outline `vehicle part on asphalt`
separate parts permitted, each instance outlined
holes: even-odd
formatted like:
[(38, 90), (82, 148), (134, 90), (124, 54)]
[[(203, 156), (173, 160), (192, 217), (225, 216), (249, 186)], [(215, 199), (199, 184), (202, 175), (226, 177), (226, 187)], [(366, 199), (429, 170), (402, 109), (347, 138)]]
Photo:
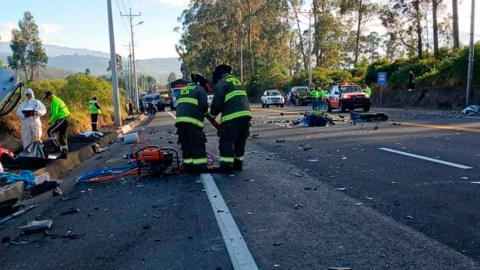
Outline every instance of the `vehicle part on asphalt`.
[(354, 123), (361, 122), (381, 121), (386, 121), (388, 120), (388, 116), (384, 113), (358, 113), (351, 111), (350, 114), (351, 119)]
[(53, 224), (52, 220), (43, 220), (39, 221), (34, 220), (27, 222), (27, 225), (18, 228), (20, 229), (22, 233), (27, 234), (28, 234), (41, 231), (45, 231), (50, 230)]
[(463, 114), (469, 116), (475, 116), (480, 115), (480, 106), (476, 105), (472, 105), (470, 106), (469, 106), (463, 110), (462, 109), (461, 114)]
[(133, 133), (124, 135), (123, 139), (124, 139), (125, 144), (134, 144), (140, 142), (139, 137), (137, 132)]
[(78, 209), (70, 209), (70, 210), (62, 212), (60, 215), (61, 216), (73, 214), (80, 213), (80, 210)]
[(31, 190), (30, 195), (32, 196), (36, 196), (44, 193), (50, 190), (52, 190), (58, 187), (59, 185), (60, 184), (56, 181), (46, 181), (39, 185), (35, 185)]
[(6, 222), (14, 219), (19, 217), (29, 211), (37, 207), (37, 205), (33, 205), (31, 206), (30, 206), (6, 217), (4, 219), (0, 220), (0, 225), (4, 224)]

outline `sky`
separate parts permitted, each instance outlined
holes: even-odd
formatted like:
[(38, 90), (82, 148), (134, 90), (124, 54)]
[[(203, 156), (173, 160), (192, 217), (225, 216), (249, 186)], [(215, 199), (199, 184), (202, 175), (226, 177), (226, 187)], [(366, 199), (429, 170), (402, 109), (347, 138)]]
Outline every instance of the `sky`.
[[(45, 44), (87, 49), (105, 52), (110, 52), (107, 11), (107, 0), (0, 0), (0, 4), (4, 6), (0, 8), (0, 32), (1, 42), (9, 42), (11, 35), (11, 29), (17, 26), (25, 11), (31, 11), (40, 29), (40, 36)], [(133, 14), (141, 14), (141, 17), (135, 17), (132, 23), (137, 24), (143, 20), (142, 24), (134, 27), (135, 49), (136, 59), (143, 59), (173, 57), (179, 57), (174, 48), (180, 38), (180, 34), (173, 31), (174, 27), (181, 26), (177, 19), (184, 9), (188, 7), (189, 0), (112, 0), (114, 24), (116, 51), (124, 56), (128, 55), (128, 45), (130, 41), (130, 30), (128, 17), (121, 17), (120, 13), (127, 14), (130, 6)], [(459, 13), (459, 25), (461, 41), (467, 44), (470, 24), (470, 8), (471, 2), (467, 0), (460, 0)], [(372, 21), (368, 27), (368, 31), (376, 31), (382, 33), (383, 29), (377, 21)], [(449, 12), (451, 9), (451, 0), (444, 0)], [(477, 5), (476, 13), (480, 18), (480, 5)], [(388, 0), (371, 0), (380, 3)], [(476, 40), (480, 40), (480, 35), (476, 35)], [(477, 33), (480, 34), (480, 30), (476, 25)]]

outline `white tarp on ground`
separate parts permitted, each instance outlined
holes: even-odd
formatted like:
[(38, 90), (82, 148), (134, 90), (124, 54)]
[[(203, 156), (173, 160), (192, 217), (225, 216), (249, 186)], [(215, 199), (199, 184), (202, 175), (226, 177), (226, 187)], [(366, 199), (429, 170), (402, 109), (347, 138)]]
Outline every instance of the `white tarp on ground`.
[(468, 116), (480, 116), (480, 106), (476, 105), (472, 105), (468, 107), (461, 111), (461, 114), (464, 114)]

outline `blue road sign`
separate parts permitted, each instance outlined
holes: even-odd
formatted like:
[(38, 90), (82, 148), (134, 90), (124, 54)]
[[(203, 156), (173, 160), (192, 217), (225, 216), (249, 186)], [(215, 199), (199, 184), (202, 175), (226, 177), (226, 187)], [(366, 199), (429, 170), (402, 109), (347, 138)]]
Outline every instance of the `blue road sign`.
[(377, 85), (386, 85), (387, 83), (387, 72), (378, 72), (377, 75)]

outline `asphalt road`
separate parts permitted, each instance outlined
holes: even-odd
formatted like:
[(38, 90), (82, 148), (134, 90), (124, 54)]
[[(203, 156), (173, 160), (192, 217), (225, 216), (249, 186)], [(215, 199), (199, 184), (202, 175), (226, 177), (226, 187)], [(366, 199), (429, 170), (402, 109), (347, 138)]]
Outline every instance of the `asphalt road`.
[[(212, 186), (204, 185), (206, 177), (185, 174), (161, 180), (144, 178), (139, 184), (132, 178), (101, 184), (82, 184), (66, 188), (64, 197), (77, 199), (65, 201), (57, 199), (0, 228), (0, 237), (19, 235), (17, 227), (33, 219), (53, 219), (52, 233), (64, 234), (70, 231), (81, 236), (75, 240), (49, 237), (30, 245), (13, 245), (6, 243), (0, 245), (0, 269), (235, 269), (256, 269), (252, 267), (237, 268), (250, 258), (261, 269), (327, 269), (331, 267), (347, 267), (357, 269), (479, 269), (480, 251), (480, 215), (477, 209), (480, 202), (479, 166), (480, 162), (480, 120), (465, 119), (452, 112), (419, 110), (382, 109), (392, 120), (387, 122), (350, 124), (348, 114), (331, 113), (335, 119), (346, 116), (334, 126), (313, 128), (288, 125), (288, 121), (301, 118), (307, 107), (261, 109), (254, 105), (251, 134), (259, 134), (248, 140), (245, 171), (231, 175), (213, 175), (214, 185), (220, 193), (212, 196)], [(144, 142), (177, 148), (173, 117), (167, 113), (160, 113), (138, 129)], [(99, 156), (93, 158), (66, 176), (65, 181), (92, 169), (126, 164), (125, 155), (130, 146), (118, 143)], [(208, 152), (218, 155), (216, 131), (211, 127), (206, 127)], [(63, 216), (59, 214), (72, 208), (79, 209), (80, 213)], [(238, 228), (241, 237), (231, 237)]]

